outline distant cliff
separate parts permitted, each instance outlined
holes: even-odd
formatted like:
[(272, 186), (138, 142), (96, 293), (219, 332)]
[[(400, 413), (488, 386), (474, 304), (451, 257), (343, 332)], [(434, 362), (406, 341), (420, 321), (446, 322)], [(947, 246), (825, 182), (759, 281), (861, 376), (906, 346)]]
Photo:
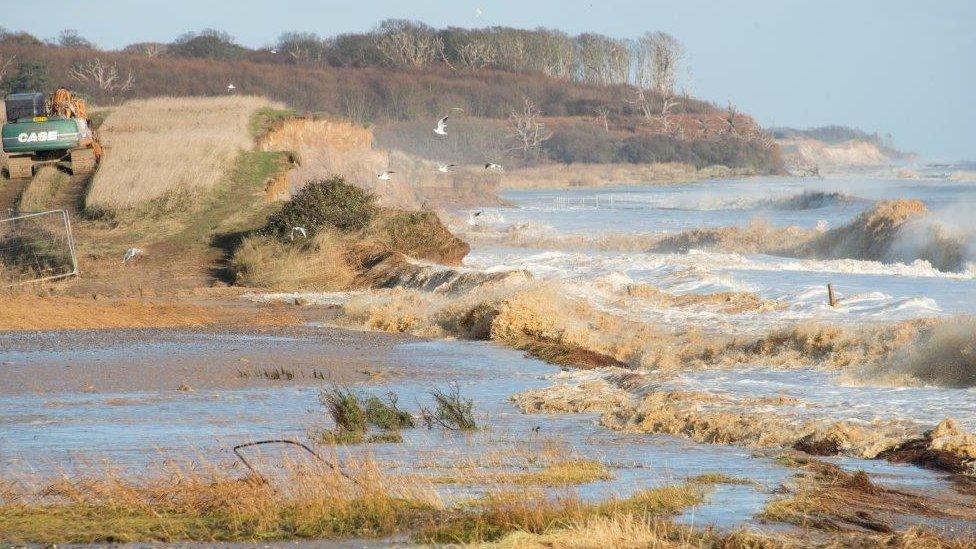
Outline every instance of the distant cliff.
[(806, 174), (872, 167), (886, 166), (913, 157), (911, 153), (902, 152), (892, 146), (890, 137), (884, 138), (876, 133), (872, 134), (853, 128), (842, 126), (826, 126), (802, 130), (790, 128), (774, 128), (770, 131), (779, 146), (785, 164), (792, 173)]

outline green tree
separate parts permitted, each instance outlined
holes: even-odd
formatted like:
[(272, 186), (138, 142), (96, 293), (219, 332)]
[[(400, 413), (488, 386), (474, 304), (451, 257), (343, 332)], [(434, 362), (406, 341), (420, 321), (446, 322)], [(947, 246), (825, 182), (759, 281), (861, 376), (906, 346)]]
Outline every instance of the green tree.
[(206, 58), (226, 60), (232, 60), (242, 57), (246, 49), (235, 42), (232, 36), (227, 33), (213, 29), (206, 29), (198, 33), (186, 33), (177, 38), (169, 49), (175, 55), (183, 57)]
[(50, 80), (47, 67), (43, 62), (38, 61), (28, 60), (20, 63), (15, 73), (0, 84), (5, 93), (21, 93), (47, 90)]

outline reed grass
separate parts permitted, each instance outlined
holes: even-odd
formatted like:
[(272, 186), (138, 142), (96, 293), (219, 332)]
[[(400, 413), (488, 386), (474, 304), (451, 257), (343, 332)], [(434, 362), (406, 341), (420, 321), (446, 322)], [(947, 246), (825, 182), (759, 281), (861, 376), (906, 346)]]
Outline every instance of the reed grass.
[(264, 98), (241, 96), (227, 97), (209, 97), (160, 98), (130, 101), (114, 110), (106, 119), (100, 129), (106, 151), (86, 197), (86, 208), (98, 211), (114, 211), (181, 193), (197, 194), (214, 188), (231, 167), (237, 153), (253, 149), (254, 143), (250, 128), (253, 113), (258, 110), (275, 107), (274, 103)]

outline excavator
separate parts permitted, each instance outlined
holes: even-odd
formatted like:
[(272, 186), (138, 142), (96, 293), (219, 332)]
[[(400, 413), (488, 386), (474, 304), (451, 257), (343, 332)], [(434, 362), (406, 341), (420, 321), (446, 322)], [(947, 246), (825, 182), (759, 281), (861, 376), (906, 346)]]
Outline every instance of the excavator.
[(93, 173), (102, 154), (102, 148), (92, 127), (84, 100), (74, 95), (66, 88), (58, 88), (47, 99), (42, 92), (20, 93), (9, 95), (5, 101), (7, 122), (2, 126), (2, 148), (7, 157), (7, 174), (10, 179), (32, 178), (35, 166), (68, 162), (72, 175), (85, 175)]

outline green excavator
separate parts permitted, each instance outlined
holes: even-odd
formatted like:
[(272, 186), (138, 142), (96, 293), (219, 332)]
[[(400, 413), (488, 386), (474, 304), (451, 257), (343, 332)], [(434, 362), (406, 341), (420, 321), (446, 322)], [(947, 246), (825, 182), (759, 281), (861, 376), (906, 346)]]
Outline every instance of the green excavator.
[(94, 173), (101, 150), (85, 110), (84, 102), (72, 96), (68, 90), (61, 88), (53, 93), (49, 102), (41, 92), (11, 94), (5, 99), (6, 121), (2, 128), (2, 148), (7, 157), (7, 174), (10, 179), (32, 178), (34, 166), (67, 162), (73, 175), (85, 175)]

